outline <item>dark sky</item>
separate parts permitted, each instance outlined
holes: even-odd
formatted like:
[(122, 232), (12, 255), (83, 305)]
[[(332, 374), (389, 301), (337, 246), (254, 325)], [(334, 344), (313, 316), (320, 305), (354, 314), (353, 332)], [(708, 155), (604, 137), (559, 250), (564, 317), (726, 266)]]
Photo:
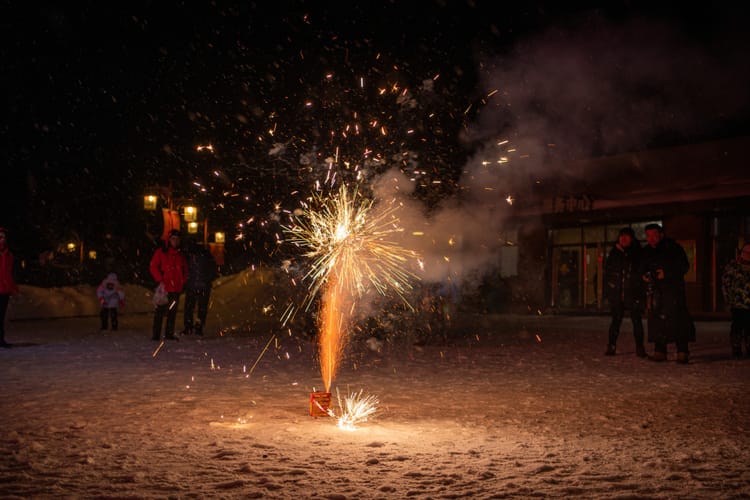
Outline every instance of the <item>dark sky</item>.
[[(277, 205), (291, 209), (325, 174), (326, 159), (334, 153), (354, 158), (341, 175), (375, 175), (395, 165), (410, 174), (420, 172), (426, 201), (454, 194), (466, 162), (499, 134), (510, 136), (530, 149), (551, 142), (570, 145), (564, 155), (583, 157), (748, 132), (746, 14), (721, 5), (688, 10), (665, 7), (646, 8), (636, 1), (576, 4), (478, 1), (370, 2), (275, 2), (85, 2), (81, 3), (33, 2), (23, 7), (4, 1), (2, 54), (6, 105), (3, 200), (0, 223), (15, 229), (34, 229), (40, 246), (71, 228), (89, 239), (105, 233), (129, 234), (140, 221), (135, 216), (146, 185), (171, 182), (181, 195), (195, 197), (216, 220), (226, 225), (252, 218), (265, 224)], [(211, 142), (217, 150), (213, 156), (197, 154), (195, 146)], [(370, 130), (356, 137), (347, 126), (356, 122)], [(361, 158), (364, 149), (382, 158)]]

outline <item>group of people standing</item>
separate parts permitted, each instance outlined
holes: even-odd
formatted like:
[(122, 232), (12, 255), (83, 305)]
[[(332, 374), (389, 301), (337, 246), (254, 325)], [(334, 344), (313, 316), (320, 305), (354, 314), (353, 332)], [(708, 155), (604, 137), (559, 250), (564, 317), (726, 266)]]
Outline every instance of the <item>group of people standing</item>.
[[(685, 250), (675, 241), (666, 237), (660, 224), (648, 224), (645, 229), (647, 243), (643, 248), (630, 227), (622, 228), (605, 264), (606, 291), (611, 309), (611, 318), (605, 355), (615, 355), (621, 325), (626, 312), (630, 312), (637, 356), (646, 358), (644, 327), (642, 319), (645, 312), (648, 322), (648, 341), (654, 344), (653, 361), (667, 360), (667, 344), (675, 343), (678, 363), (689, 363), (689, 343), (695, 341), (695, 328), (687, 306), (684, 277), (690, 266)], [(192, 241), (182, 250), (179, 230), (172, 230), (165, 244), (154, 252), (150, 264), (150, 273), (166, 294), (166, 302), (156, 305), (151, 339), (161, 341), (163, 321), (166, 316), (165, 339), (176, 339), (175, 326), (180, 296), (185, 291), (184, 334), (203, 335), (213, 281), (217, 276), (217, 266), (208, 250)], [(736, 259), (727, 265), (722, 275), (722, 290), (726, 303), (731, 311), (730, 341), (733, 357), (741, 358), (744, 343), (745, 355), (750, 358), (750, 243), (744, 243)], [(7, 229), (0, 227), (0, 347), (10, 347), (5, 338), (5, 318), (10, 296), (18, 292), (14, 258), (7, 245)], [(110, 273), (96, 290), (101, 306), (101, 326), (106, 330), (109, 322), (113, 331), (118, 327), (117, 309), (124, 304), (125, 295), (114, 273)], [(193, 317), (197, 306), (197, 322)]]
[[(659, 362), (667, 360), (667, 344), (675, 343), (676, 349), (676, 361), (686, 365), (689, 361), (689, 343), (695, 341), (696, 330), (687, 305), (685, 276), (691, 267), (685, 251), (675, 240), (665, 236), (663, 228), (656, 223), (645, 226), (646, 244), (643, 248), (630, 227), (624, 227), (619, 232), (618, 239), (608, 255), (605, 265), (606, 289), (611, 311), (611, 318), (605, 355), (615, 355), (620, 328), (626, 311), (630, 312), (637, 356), (647, 358), (644, 342), (643, 314), (647, 316), (648, 342), (655, 344), (651, 360)], [(741, 344), (744, 338), (748, 356), (750, 356), (750, 244), (745, 244), (737, 260), (729, 264), (723, 273), (723, 288), (724, 296), (732, 311), (731, 338), (733, 356), (742, 357)]]
[[(184, 250), (181, 246), (181, 237), (179, 231), (172, 230), (165, 245), (155, 251), (150, 262), (149, 270), (153, 278), (166, 293), (166, 302), (156, 305), (152, 331), (152, 340), (160, 341), (165, 316), (164, 339), (177, 339), (175, 328), (179, 300), (182, 293), (186, 292), (184, 316), (184, 334), (195, 334), (201, 336), (206, 322), (212, 283), (217, 276), (216, 263), (208, 250), (191, 240)], [(194, 321), (194, 313), (197, 305), (197, 321)]]
[[(155, 251), (149, 265), (150, 273), (158, 285), (155, 294), (155, 312), (153, 320), (152, 339), (158, 341), (162, 339), (162, 330), (165, 316), (164, 339), (177, 339), (175, 328), (180, 296), (185, 291), (184, 328), (183, 333), (202, 336), (206, 321), (212, 283), (218, 274), (215, 262), (209, 251), (191, 240), (183, 250), (179, 231), (173, 229), (164, 245)], [(101, 330), (107, 330), (110, 324), (112, 332), (118, 330), (118, 309), (124, 305), (125, 293), (115, 273), (109, 273), (96, 290), (101, 307), (100, 312)], [(197, 306), (197, 321), (194, 320)], [(163, 295), (163, 300), (156, 298)]]

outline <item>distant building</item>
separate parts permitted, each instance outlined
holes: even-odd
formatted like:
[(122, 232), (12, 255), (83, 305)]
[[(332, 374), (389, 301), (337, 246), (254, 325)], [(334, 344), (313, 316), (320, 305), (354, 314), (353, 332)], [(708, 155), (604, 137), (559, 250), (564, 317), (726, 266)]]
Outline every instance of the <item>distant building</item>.
[(626, 154), (561, 165), (559, 173), (539, 184), (526, 196), (520, 196), (512, 208), (508, 229), (518, 248), (515, 260), (500, 256), (503, 279), (512, 291), (512, 310), (534, 310), (566, 312), (605, 312), (609, 308), (603, 293), (603, 264), (621, 226), (631, 226), (641, 241), (645, 245), (644, 226), (652, 221), (662, 224), (667, 235), (683, 244), (691, 261), (691, 270), (686, 277), (689, 308), (696, 317), (722, 315), (725, 311), (720, 284), (722, 270), (742, 243), (750, 240), (750, 136), (700, 144)]

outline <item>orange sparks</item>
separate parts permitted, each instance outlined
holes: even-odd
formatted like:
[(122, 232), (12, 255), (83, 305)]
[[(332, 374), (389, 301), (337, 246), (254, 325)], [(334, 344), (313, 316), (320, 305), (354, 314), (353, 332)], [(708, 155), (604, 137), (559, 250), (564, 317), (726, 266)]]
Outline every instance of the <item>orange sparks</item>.
[(345, 310), (342, 306), (345, 301), (343, 295), (345, 291), (336, 285), (335, 279), (331, 277), (324, 291), (321, 309), (319, 348), (320, 369), (326, 392), (330, 391), (331, 385), (336, 373), (343, 349), (346, 332)]

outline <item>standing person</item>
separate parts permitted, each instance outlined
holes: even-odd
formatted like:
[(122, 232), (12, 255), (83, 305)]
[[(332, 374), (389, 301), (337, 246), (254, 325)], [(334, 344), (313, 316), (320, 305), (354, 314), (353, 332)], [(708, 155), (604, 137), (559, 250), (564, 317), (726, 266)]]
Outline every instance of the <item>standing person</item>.
[(11, 344), (7, 343), (5, 339), (5, 320), (7, 309), (9, 304), (10, 296), (18, 292), (18, 287), (14, 275), (15, 268), (14, 261), (14, 257), (7, 245), (7, 230), (4, 228), (0, 228), (0, 347), (5, 348), (10, 348)]
[(688, 342), (695, 340), (695, 329), (687, 308), (687, 303), (684, 276), (689, 270), (689, 262), (683, 247), (670, 238), (665, 237), (662, 227), (657, 224), (650, 224), (645, 227), (648, 245), (644, 248), (640, 268), (643, 281), (647, 283), (647, 300), (649, 313), (648, 322), (648, 341), (654, 343), (653, 361), (666, 361), (667, 343), (675, 342), (677, 351), (677, 363), (687, 364), (689, 360)]
[(746, 355), (750, 358), (750, 242), (742, 246), (740, 254), (735, 261), (730, 262), (726, 267), (722, 276), (722, 290), (725, 301), (730, 308), (731, 312), (730, 341), (732, 352), (732, 356), (738, 359), (742, 357), (742, 345), (744, 341)]
[(161, 332), (163, 319), (166, 313), (165, 339), (177, 340), (175, 333), (175, 325), (180, 295), (187, 280), (187, 261), (180, 249), (180, 233), (176, 230), (171, 230), (166, 245), (156, 250), (153, 255), (150, 264), (150, 272), (152, 276), (164, 289), (167, 293), (167, 303), (155, 306), (155, 314), (153, 323), (152, 340), (159, 341), (161, 337)]
[(109, 273), (99, 286), (96, 293), (101, 306), (100, 314), (101, 326), (101, 330), (106, 331), (108, 328), (108, 322), (111, 318), (111, 330), (115, 332), (118, 328), (118, 308), (124, 305), (125, 293), (121, 286), (115, 273)]
[[(188, 266), (188, 276), (185, 290), (186, 294), (184, 316), (184, 334), (194, 333), (202, 337), (206, 321), (213, 279), (217, 278), (217, 268), (215, 260), (208, 250), (192, 240), (186, 247), (186, 254)], [(197, 323), (193, 322), (196, 303), (197, 305)]]
[(610, 305), (611, 315), (607, 348), (605, 354), (611, 356), (616, 354), (616, 345), (625, 311), (629, 311), (632, 323), (637, 357), (647, 357), (644, 345), (644, 330), (642, 321), (643, 301), (643, 285), (639, 271), (641, 252), (641, 247), (633, 231), (629, 226), (619, 230), (618, 240), (610, 252), (605, 263), (605, 270), (607, 294)]

